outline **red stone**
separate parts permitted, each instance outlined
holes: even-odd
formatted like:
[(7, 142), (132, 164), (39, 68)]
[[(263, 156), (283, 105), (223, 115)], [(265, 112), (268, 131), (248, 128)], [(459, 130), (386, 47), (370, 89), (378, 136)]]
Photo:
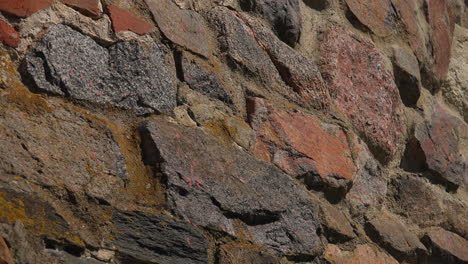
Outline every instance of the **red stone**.
[[(280, 109), (270, 104), (259, 98), (254, 98), (249, 101), (249, 119), (253, 128), (257, 133), (257, 140), (254, 151), (258, 158), (263, 159), (273, 157), (273, 162), (284, 171), (294, 176), (299, 176), (308, 172), (312, 171), (322, 177), (326, 183), (329, 177), (339, 178), (348, 181), (352, 180), (355, 168), (346, 136), (341, 129), (335, 126), (322, 124), (318, 118), (312, 115), (295, 111), (291, 109)], [(290, 152), (292, 148), (294, 153)], [(264, 154), (269, 152), (272, 154)]]
[(18, 47), (18, 46), (20, 42), (19, 34), (14, 28), (4, 21), (0, 19), (0, 41), (4, 44), (14, 48)]
[(150, 33), (153, 29), (153, 26), (148, 22), (138, 17), (126, 10), (120, 8), (113, 5), (109, 5), (108, 8), (114, 31), (116, 32), (127, 31), (131, 31), (138, 34), (142, 35)]
[(371, 41), (362, 39), (347, 29), (337, 27), (327, 32), (323, 37), (320, 48), (321, 56), (323, 64), (322, 69), (322, 74), (329, 88), (332, 98), (337, 106), (351, 121), (355, 128), (364, 138), (373, 154), (382, 162), (387, 162), (392, 159), (404, 137), (404, 126), (400, 96), (392, 74), (386, 67), (382, 57)]
[(451, 15), (448, 4), (446, 0), (432, 0), (428, 2), (429, 20), (432, 30), (432, 42), (434, 53), (434, 59), (433, 72), (437, 80), (441, 81), (444, 80), (447, 74), (450, 61), (453, 35), (455, 25), (453, 16)]
[(366, 1), (358, 0), (346, 0), (347, 5), (360, 22), (367, 26), (370, 29), (378, 36), (389, 36), (394, 29), (397, 15), (396, 15), (391, 7), (391, 2), (388, 0), (370, 0)]
[(1, 11), (20, 17), (27, 17), (40, 10), (48, 7), (54, 0), (2, 0), (0, 3), (0, 11)]
[(366, 244), (357, 245), (353, 252), (343, 251), (335, 245), (331, 244), (328, 244), (325, 249), (324, 256), (323, 256), (329, 263), (334, 264), (396, 264), (400, 263), (390, 256), (373, 247)]
[(77, 9), (84, 14), (93, 17), (100, 17), (102, 13), (102, 10), (100, 6), (100, 1), (98, 0), (60, 0), (65, 4)]

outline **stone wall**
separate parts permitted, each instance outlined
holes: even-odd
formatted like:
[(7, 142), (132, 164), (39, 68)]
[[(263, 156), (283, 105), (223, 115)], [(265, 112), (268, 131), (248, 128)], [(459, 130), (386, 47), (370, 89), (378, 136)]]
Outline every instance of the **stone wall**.
[(0, 0), (0, 264), (60, 263), (85, 264), (121, 263), (168, 264), (206, 263), (211, 264), (246, 264), (468, 263), (468, 13), (463, 0), (93, 0)]

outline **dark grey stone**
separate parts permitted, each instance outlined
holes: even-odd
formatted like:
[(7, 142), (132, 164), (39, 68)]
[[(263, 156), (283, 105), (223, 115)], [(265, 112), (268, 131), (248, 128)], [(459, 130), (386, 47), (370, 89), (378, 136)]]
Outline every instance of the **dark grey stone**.
[(118, 257), (124, 263), (148, 263), (181, 264), (206, 264), (208, 261), (208, 243), (200, 230), (185, 222), (182, 222), (166, 216), (149, 215), (141, 212), (115, 212), (113, 222), (116, 228), (114, 235), (116, 239), (114, 244), (119, 248)]
[(146, 122), (141, 127), (144, 157), (145, 163), (154, 165), (161, 163), (162, 172), (167, 176), (167, 197), (169, 207), (179, 216), (195, 224), (227, 232), (234, 235), (232, 219), (240, 219), (253, 236), (254, 241), (286, 255), (314, 255), (321, 245), (317, 230), (320, 225), (317, 206), (305, 189), (299, 186), (288, 176), (271, 164), (258, 160), (237, 149), (228, 147), (209, 137), (201, 129), (181, 127), (159, 119), (153, 122)]
[(184, 55), (181, 59), (181, 63), (183, 74), (183, 80), (189, 84), (190, 88), (203, 94), (220, 100), (228, 104), (232, 104), (232, 100), (231, 98), (224, 89), (221, 82), (214, 72), (209, 71), (205, 69), (200, 65), (196, 62), (191, 60)]
[(99, 104), (110, 104), (133, 110), (138, 114), (169, 111), (176, 106), (177, 80), (175, 74), (175, 67), (172, 57), (167, 48), (158, 44), (143, 45), (137, 42), (120, 42), (107, 49), (101, 46), (89, 37), (82, 34), (64, 25), (56, 25), (51, 27), (46, 34), (26, 57), (26, 71), (39, 90)]
[(289, 45), (294, 46), (299, 40), (301, 33), (302, 22), (298, 0), (240, 0), (241, 8), (246, 11), (252, 11), (259, 14), (270, 23), (278, 37)]

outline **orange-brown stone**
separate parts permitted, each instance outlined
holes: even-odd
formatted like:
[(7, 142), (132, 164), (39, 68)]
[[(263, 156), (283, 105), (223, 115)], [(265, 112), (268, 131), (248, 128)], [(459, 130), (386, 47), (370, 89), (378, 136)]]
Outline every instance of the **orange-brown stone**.
[(18, 46), (20, 42), (19, 34), (14, 28), (4, 21), (0, 19), (0, 41), (4, 44), (14, 48), (18, 47)]
[(102, 15), (102, 10), (100, 6), (100, 1), (98, 0), (60, 0), (65, 4), (77, 9), (84, 14), (88, 16), (94, 17), (98, 17)]
[(142, 35), (150, 33), (153, 29), (153, 26), (148, 22), (136, 16), (130, 12), (113, 5), (109, 5), (108, 9), (112, 23), (113, 28), (115, 32), (127, 31), (131, 31), (138, 34)]
[(331, 178), (338, 178), (347, 181), (351, 181), (355, 172), (355, 168), (346, 136), (342, 130), (336, 126), (323, 124), (318, 118), (312, 115), (295, 111), (291, 109), (284, 109), (278, 108), (266, 102), (263, 99), (256, 98), (249, 100), (249, 118), (252, 126), (257, 133), (257, 142), (255, 145), (254, 153), (257, 157), (264, 160), (273, 157), (273, 163), (289, 174), (296, 176), (312, 171), (320, 176), (326, 182)]
[(54, 0), (2, 0), (0, 3), (0, 11), (4, 12), (20, 17), (27, 17), (40, 10), (48, 7)]
[(14, 262), (9, 249), (5, 241), (1, 236), (0, 239), (0, 264), (14, 264)]

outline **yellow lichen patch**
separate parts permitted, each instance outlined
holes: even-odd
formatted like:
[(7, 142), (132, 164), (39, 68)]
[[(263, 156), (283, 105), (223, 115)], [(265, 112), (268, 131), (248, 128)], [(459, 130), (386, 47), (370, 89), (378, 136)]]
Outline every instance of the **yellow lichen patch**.
[(217, 140), (223, 143), (231, 142), (231, 139), (229, 133), (226, 129), (222, 122), (223, 121), (213, 120), (213, 121), (201, 123), (201, 125), (207, 129), (209, 133), (213, 135)]
[(6, 195), (9, 195), (4, 193), (0, 193), (0, 218), (2, 222), (14, 223), (18, 220), (23, 222), (24, 226), (31, 226), (34, 224), (34, 220), (28, 217), (25, 210), (24, 205), (21, 201), (10, 201), (6, 199)]
[(0, 50), (0, 88), (15, 89), (22, 88), (23, 86), (19, 78), (19, 74), (16, 70), (16, 66), (15, 65), (11, 60), (7, 52)]
[(140, 148), (140, 139), (135, 125), (126, 126), (112, 122), (103, 116), (94, 114), (90, 114), (82, 109), (72, 105), (68, 105), (73, 111), (81, 113), (88, 119), (109, 129), (111, 132), (115, 141), (119, 146), (121, 153), (125, 160), (127, 173), (129, 180), (125, 187), (118, 191), (122, 195), (116, 195), (119, 204), (115, 204), (122, 209), (131, 211), (133, 210), (150, 211), (157, 214), (154, 210), (163, 209), (165, 205), (165, 188), (162, 183), (161, 178), (156, 175), (152, 168), (145, 166), (142, 160), (142, 156)]
[(84, 243), (79, 236), (77, 236), (75, 232), (67, 231), (68, 227), (67, 223), (61, 218), (54, 213), (54, 209), (37, 199), (39, 197), (34, 197), (23, 194), (19, 194), (6, 191), (0, 191), (0, 221), (12, 224), (17, 221), (21, 221), (27, 230), (32, 233), (39, 236), (46, 236), (57, 239), (64, 239), (79, 246), (84, 246)]

